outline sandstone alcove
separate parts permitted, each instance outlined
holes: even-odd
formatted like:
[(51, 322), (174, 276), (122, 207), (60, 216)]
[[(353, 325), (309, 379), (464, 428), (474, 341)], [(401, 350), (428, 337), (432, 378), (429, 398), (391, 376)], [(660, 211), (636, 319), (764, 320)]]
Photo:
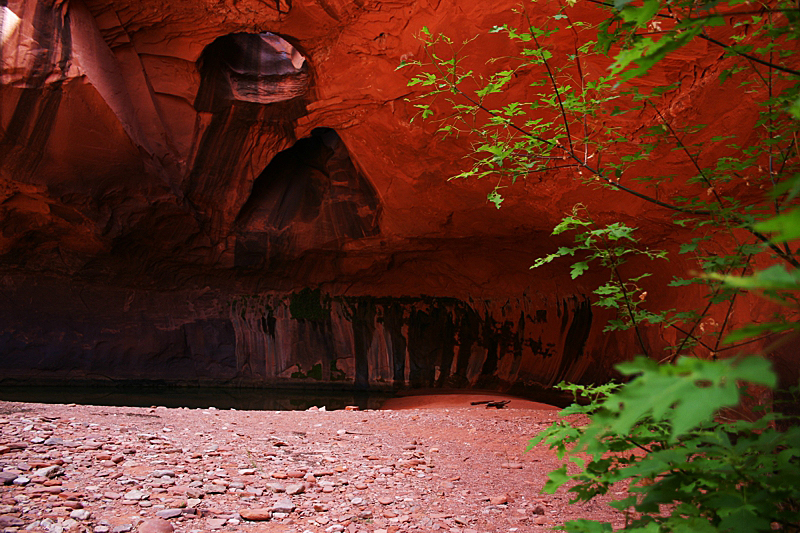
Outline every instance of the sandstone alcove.
[(278, 153), (254, 182), (251, 193), (236, 221), (240, 237), (237, 241), (236, 254), (236, 266), (251, 267), (263, 266), (282, 258), (292, 258), (305, 251), (318, 249), (337, 250), (348, 240), (376, 236), (379, 232), (380, 201), (374, 188), (366, 177), (356, 168), (344, 143), (334, 129), (322, 127), (313, 130), (310, 136), (302, 138), (289, 148)]
[(185, 183), (186, 194), (212, 232), (228, 231), (247, 196), (257, 172), (279, 151), (287, 147), (293, 139), (294, 120), (306, 114), (307, 94), (311, 85), (310, 67), (304, 55), (282, 37), (272, 33), (234, 33), (219, 37), (205, 47), (197, 62), (200, 81), (193, 107), (202, 115), (195, 126), (194, 137), (198, 140), (193, 151), (188, 178)]

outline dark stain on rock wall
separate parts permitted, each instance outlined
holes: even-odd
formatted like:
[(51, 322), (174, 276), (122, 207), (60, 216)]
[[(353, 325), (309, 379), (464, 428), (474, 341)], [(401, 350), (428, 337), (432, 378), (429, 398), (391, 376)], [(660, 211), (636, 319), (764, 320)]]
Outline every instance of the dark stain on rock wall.
[[(422, 297), (383, 298), (334, 296), (310, 288), (294, 293), (232, 296), (209, 290), (169, 292), (67, 285), (55, 278), (29, 278), (13, 283), (6, 279), (0, 291), (0, 368), (5, 379), (25, 382), (74, 380), (107, 381), (145, 380), (193, 384), (329, 387), (356, 389), (436, 388), (485, 388), (505, 391), (517, 382), (522, 387), (546, 388), (569, 373), (572, 378), (583, 377), (587, 335), (592, 317), (583, 298), (572, 299), (559, 303), (561, 316), (567, 315), (567, 336), (551, 325), (531, 320), (536, 314), (525, 311), (533, 302), (468, 302), (450, 298)], [(550, 339), (554, 352), (545, 357), (530, 340)]]

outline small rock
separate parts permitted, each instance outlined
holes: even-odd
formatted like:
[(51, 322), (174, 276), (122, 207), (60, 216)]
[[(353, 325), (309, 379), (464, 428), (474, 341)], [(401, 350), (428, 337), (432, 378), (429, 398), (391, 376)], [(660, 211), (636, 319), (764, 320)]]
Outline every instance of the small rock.
[(255, 509), (244, 509), (239, 511), (240, 516), (245, 520), (254, 521), (263, 521), (270, 520), (272, 516), (272, 510), (265, 508), (257, 508)]
[(378, 498), (378, 502), (383, 505), (388, 505), (394, 502), (394, 498), (383, 496), (385, 497), (382, 497)]
[(91, 512), (85, 509), (75, 509), (70, 514), (70, 518), (78, 520), (86, 520), (90, 518)]
[(10, 515), (2, 515), (0, 518), (0, 527), (4, 528), (7, 527), (20, 527), (24, 525), (24, 522), (18, 517)]
[(205, 493), (204, 491), (198, 488), (190, 488), (185, 491), (185, 493), (188, 499), (196, 499), (198, 500), (204, 497)]
[(271, 509), (272, 513), (291, 513), (295, 509), (295, 505), (288, 499), (283, 499), (285, 500), (280, 500), (273, 505)]
[(172, 533), (174, 529), (171, 523), (166, 520), (159, 518), (146, 520), (139, 525), (137, 529), (138, 533)]
[(45, 477), (49, 479), (52, 479), (64, 473), (63, 467), (56, 465), (52, 465), (36, 470), (33, 475), (37, 477)]
[(508, 463), (503, 463), (500, 465), (502, 468), (511, 469), (522, 469), (524, 465), (522, 463), (510, 462), (506, 462)]
[(246, 493), (249, 494), (257, 496), (262, 496), (264, 491), (260, 488), (251, 486), (247, 486), (245, 490)]
[(228, 520), (224, 518), (220, 519), (216, 518), (211, 518), (207, 520), (208, 529), (220, 529), (224, 527)]
[(160, 518), (166, 519), (175, 518), (181, 515), (183, 510), (174, 508), (172, 509), (164, 509), (156, 512), (156, 516)]
[(121, 525), (116, 526), (112, 529), (112, 533), (129, 533), (133, 528), (132, 524), (123, 524)]
[(127, 500), (132, 500), (137, 501), (146, 499), (148, 496), (140, 490), (134, 489), (124, 494), (123, 498)]
[(207, 494), (223, 494), (227, 491), (227, 487), (225, 485), (217, 484), (213, 484), (202, 487)]
[(507, 493), (502, 495), (494, 496), (489, 498), (489, 503), (492, 505), (498, 505), (507, 504), (508, 502), (508, 497)]
[(303, 493), (305, 490), (305, 485), (302, 483), (291, 484), (286, 486), (286, 493), (290, 495), (297, 495)]
[(0, 474), (0, 483), (4, 485), (8, 485), (12, 484), (14, 480), (18, 477), (18, 474), (10, 472), (2, 471)]
[(283, 484), (274, 482), (273, 483), (269, 483), (267, 484), (267, 488), (276, 493), (281, 493), (286, 491), (286, 487)]

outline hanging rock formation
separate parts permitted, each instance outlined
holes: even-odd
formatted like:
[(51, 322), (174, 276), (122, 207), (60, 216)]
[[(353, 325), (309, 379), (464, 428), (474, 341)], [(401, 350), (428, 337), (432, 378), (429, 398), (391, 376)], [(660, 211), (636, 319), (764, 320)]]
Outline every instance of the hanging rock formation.
[[(527, 266), (562, 242), (549, 236), (559, 217), (587, 194), (567, 174), (528, 181), (500, 212), (484, 200), (492, 184), (447, 182), (462, 165), (467, 146), (459, 140), (442, 140), (431, 127), (414, 121), (405, 72), (396, 72), (397, 64), (422, 52), (412, 34), (424, 25), (468, 37), (502, 21), (517, 2), (285, 0), (155, 0), (0, 0), (0, 364), (4, 378), (23, 382), (73, 380), (163, 380), (171, 382), (260, 385), (321, 383), (346, 387), (474, 387), (533, 392), (563, 380), (594, 381), (608, 378), (613, 363), (638, 351), (631, 333), (607, 335), (601, 331), (607, 315), (590, 307), (588, 295), (606, 273), (571, 281), (563, 265), (531, 272)], [(609, 215), (641, 219), (653, 237), (671, 247), (668, 219), (638, 201), (614, 208), (611, 193), (590, 191), (593, 196), (608, 194)], [(653, 279), (664, 281), (687, 265), (662, 265)], [(658, 350), (670, 332), (654, 332), (645, 341)], [(501, 55), (508, 45), (500, 37), (483, 53)], [(687, 74), (667, 68), (664, 75), (673, 81)], [(652, 295), (667, 308), (675, 295)]]

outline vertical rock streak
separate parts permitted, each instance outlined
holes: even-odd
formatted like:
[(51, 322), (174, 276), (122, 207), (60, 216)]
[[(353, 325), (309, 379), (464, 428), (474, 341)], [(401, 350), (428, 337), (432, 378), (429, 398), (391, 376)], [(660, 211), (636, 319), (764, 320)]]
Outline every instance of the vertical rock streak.
[(542, 318), (542, 310), (528, 311), (533, 303), (525, 301), (503, 306), (487, 303), (477, 305), (446, 298), (395, 299), (365, 298), (332, 298), (326, 305), (323, 316), (305, 317), (292, 316), (289, 301), (278, 296), (236, 299), (231, 306), (230, 317), (236, 336), (237, 371), (244, 380), (346, 383), (362, 388), (404, 386), (420, 388), (447, 387), (507, 388), (516, 383), (547, 387), (563, 379), (579, 380), (584, 377), (593, 354), (586, 346), (593, 317), (587, 300), (572, 298), (560, 302), (552, 315), (561, 327), (557, 328)]

